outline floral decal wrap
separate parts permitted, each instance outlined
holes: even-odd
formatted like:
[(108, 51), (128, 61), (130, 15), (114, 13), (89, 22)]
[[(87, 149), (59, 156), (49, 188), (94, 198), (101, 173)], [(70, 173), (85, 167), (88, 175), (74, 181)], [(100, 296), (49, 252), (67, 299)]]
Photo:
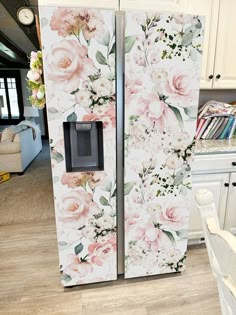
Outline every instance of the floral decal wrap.
[[(114, 12), (109, 10), (99, 10), (65, 7), (59, 7), (41, 6), (40, 10), (47, 105), (51, 151), (51, 156), (59, 253), (63, 285), (67, 286), (112, 280), (117, 279), (116, 230), (116, 135), (115, 82), (115, 40), (114, 27), (115, 21)], [(65, 158), (63, 128), (63, 121), (103, 121), (104, 163), (104, 171), (90, 172), (77, 172), (67, 173), (65, 169)]]
[(127, 12), (126, 17), (125, 46), (125, 190), (125, 274), (126, 278), (174, 272), (183, 270), (186, 254), (190, 196), (191, 192), (191, 181), (190, 176), (194, 142), (193, 143), (198, 105), (199, 86), (203, 34), (203, 20), (198, 16), (165, 14), (137, 12)]

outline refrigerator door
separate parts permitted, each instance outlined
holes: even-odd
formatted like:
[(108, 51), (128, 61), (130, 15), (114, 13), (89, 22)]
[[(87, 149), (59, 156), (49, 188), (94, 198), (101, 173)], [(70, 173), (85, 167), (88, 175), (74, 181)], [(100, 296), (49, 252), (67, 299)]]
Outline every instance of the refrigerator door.
[(124, 185), (125, 203), (125, 277), (129, 278), (182, 271), (185, 266), (191, 187), (191, 166), (192, 162), (196, 121), (198, 108), (199, 86), (203, 38), (204, 21), (202, 17), (178, 14), (151, 12), (131, 11), (126, 13), (125, 46), (125, 151), (125, 181)]
[(46, 88), (48, 122), (51, 147), (51, 156), (59, 257), (62, 275), (62, 285), (69, 286), (113, 280), (117, 279), (116, 194), (116, 119), (115, 84), (115, 15), (113, 10), (91, 9), (85, 9), (69, 6), (40, 6), (41, 28), (44, 63), (44, 72)]

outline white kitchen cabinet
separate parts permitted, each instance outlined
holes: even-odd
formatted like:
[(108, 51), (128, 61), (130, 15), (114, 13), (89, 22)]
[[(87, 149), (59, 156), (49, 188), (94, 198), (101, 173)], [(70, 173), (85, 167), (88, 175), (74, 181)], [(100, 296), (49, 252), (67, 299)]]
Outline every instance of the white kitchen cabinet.
[(185, 8), (185, 12), (190, 14), (197, 15), (201, 15), (205, 17), (205, 22), (204, 41), (202, 61), (201, 79), (200, 86), (203, 89), (211, 89), (213, 81), (214, 75), (214, 64), (217, 34), (218, 21), (218, 17), (220, 4), (220, 0), (189, 0)]
[(230, 177), (229, 187), (228, 192), (227, 209), (225, 219), (224, 228), (234, 234), (236, 234), (236, 173), (232, 173)]
[[(217, 41), (215, 57), (215, 63), (213, 87), (219, 89), (236, 88), (236, 60), (235, 56), (236, 44), (236, 38), (235, 34), (236, 24), (236, 0), (221, 0), (220, 3), (219, 17), (218, 24)], [(218, 75), (219, 79), (216, 79)]]
[(203, 59), (201, 77), (201, 88), (204, 89), (236, 89), (236, 61), (235, 57), (236, 41), (235, 31), (236, 27), (236, 0), (190, 0), (187, 5), (186, 12), (188, 13), (206, 16), (205, 35), (203, 51)]
[(227, 185), (229, 184), (229, 177), (230, 177), (229, 173), (218, 173), (220, 174), (193, 175), (192, 205), (190, 211), (189, 229), (188, 236), (188, 240), (195, 239), (199, 239), (203, 237), (202, 225), (200, 215), (196, 203), (194, 199), (196, 191), (203, 188), (209, 189), (214, 195), (214, 200), (219, 219), (220, 225), (222, 229), (224, 226), (225, 214), (227, 202), (228, 189)]

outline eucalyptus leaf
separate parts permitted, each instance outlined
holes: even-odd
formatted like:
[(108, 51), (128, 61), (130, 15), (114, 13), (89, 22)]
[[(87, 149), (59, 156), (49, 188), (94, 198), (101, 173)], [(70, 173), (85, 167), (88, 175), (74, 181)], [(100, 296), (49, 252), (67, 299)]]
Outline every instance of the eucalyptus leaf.
[(192, 40), (193, 40), (194, 33), (190, 32), (186, 33), (183, 35), (183, 36), (182, 40), (181, 45), (186, 47), (192, 44)]
[(183, 121), (182, 116), (178, 108), (177, 108), (173, 106), (169, 105), (169, 107), (174, 113), (179, 122), (181, 127), (183, 127)]
[(107, 65), (107, 61), (103, 54), (99, 51), (97, 51), (96, 56), (96, 60), (97, 60), (99, 64), (103, 65)]
[(112, 183), (109, 179), (104, 187), (103, 185), (102, 188), (102, 189), (106, 191), (110, 192), (112, 187)]
[(182, 184), (184, 177), (185, 179), (186, 172), (183, 170), (182, 170), (178, 172), (177, 173), (174, 180), (173, 185), (177, 186), (181, 184)]
[(76, 245), (74, 249), (75, 255), (77, 255), (82, 252), (82, 251), (84, 247), (82, 243), (81, 243), (77, 245)]
[(66, 274), (62, 274), (61, 279), (65, 282), (70, 282), (72, 279), (70, 275)]
[(127, 182), (129, 183), (125, 183), (124, 186), (124, 195), (128, 195), (131, 191), (134, 185), (134, 182)]
[(101, 44), (105, 46), (108, 46), (110, 41), (110, 34), (108, 30), (105, 30), (104, 35), (100, 38), (96, 40)]
[(198, 110), (196, 106), (192, 106), (184, 108), (184, 111), (187, 116), (193, 119), (196, 119), (197, 115), (197, 112)]
[(48, 112), (51, 113), (55, 114), (59, 112), (58, 111), (55, 107), (48, 107)]
[(179, 230), (181, 231), (176, 231), (177, 236), (181, 238), (182, 239), (186, 239), (187, 238), (188, 230)]
[(134, 45), (135, 41), (136, 41), (136, 37), (134, 36), (127, 36), (129, 37), (125, 37), (125, 53), (129, 53)]
[(67, 242), (63, 241), (61, 241), (57, 244), (59, 244), (59, 246), (67, 246), (68, 245)]
[(109, 54), (111, 54), (115, 53), (116, 49), (116, 43), (114, 42), (110, 51)]
[(51, 153), (52, 159), (56, 160), (57, 163), (59, 163), (63, 161), (64, 159), (63, 155), (61, 153), (57, 152), (53, 152)]
[(105, 206), (109, 206), (110, 205), (108, 200), (103, 196), (101, 196), (99, 200), (102, 205)]
[(174, 242), (175, 244), (175, 239), (172, 233), (171, 232), (162, 230), (167, 236), (173, 244)]
[(76, 116), (75, 112), (71, 113), (71, 114), (67, 116), (67, 121), (70, 122), (75, 122), (77, 119), (77, 114)]

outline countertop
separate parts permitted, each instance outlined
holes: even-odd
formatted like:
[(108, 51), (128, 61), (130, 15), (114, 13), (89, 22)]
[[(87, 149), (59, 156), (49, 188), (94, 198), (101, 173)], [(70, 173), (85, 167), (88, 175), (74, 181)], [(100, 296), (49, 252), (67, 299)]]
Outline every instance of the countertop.
[(228, 153), (236, 153), (236, 139), (233, 139), (229, 140), (198, 140), (196, 141), (195, 152), (196, 155), (205, 154), (212, 154), (221, 153), (219, 154)]

